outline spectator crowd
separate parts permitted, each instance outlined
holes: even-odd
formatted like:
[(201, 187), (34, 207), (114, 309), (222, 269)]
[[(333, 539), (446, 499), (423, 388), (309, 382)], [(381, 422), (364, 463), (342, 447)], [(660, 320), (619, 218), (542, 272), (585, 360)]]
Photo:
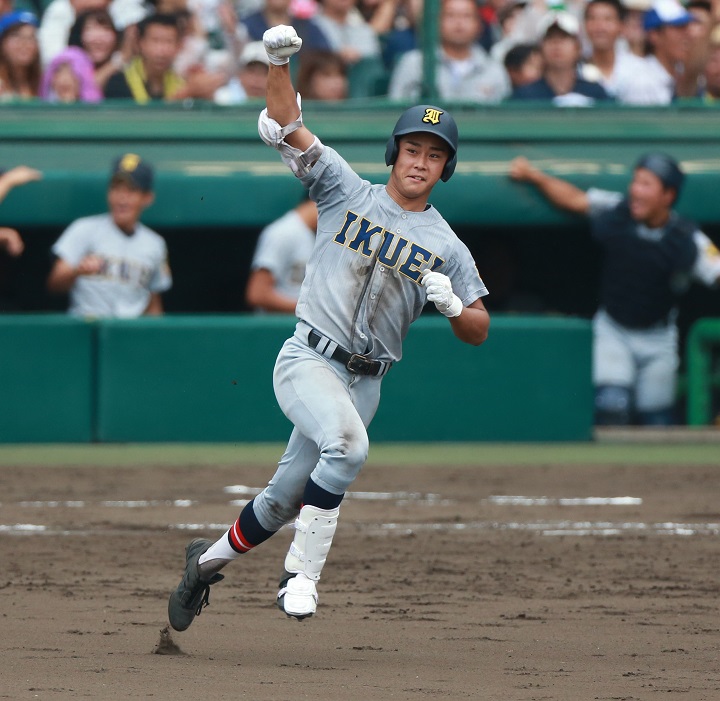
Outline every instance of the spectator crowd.
[[(264, 30), (278, 24), (294, 25), (305, 46), (294, 69), (300, 91), (306, 99), (340, 101), (351, 97), (384, 96), (398, 100), (417, 100), (423, 88), (423, 54), (420, 40), (423, 0), (0, 0), (0, 102), (38, 100), (54, 103), (97, 102), (120, 98), (142, 104), (152, 101), (204, 100), (227, 106), (265, 97), (268, 63), (261, 42)], [(581, 0), (526, 0), (440, 0), (439, 41), (435, 54), (437, 91), (441, 100), (483, 104), (538, 99), (574, 106), (610, 101), (634, 105), (666, 105), (685, 97), (711, 102), (720, 100), (720, 0)]]

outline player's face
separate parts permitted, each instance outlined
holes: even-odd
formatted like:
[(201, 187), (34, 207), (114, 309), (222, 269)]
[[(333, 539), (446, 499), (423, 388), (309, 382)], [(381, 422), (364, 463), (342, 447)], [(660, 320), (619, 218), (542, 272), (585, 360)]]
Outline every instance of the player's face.
[(438, 181), (449, 156), (449, 149), (445, 141), (435, 134), (419, 132), (403, 136), (398, 139), (398, 155), (392, 171), (388, 188), (395, 200), (408, 211), (422, 211), (427, 203), (431, 190)]
[(661, 226), (666, 221), (675, 196), (674, 190), (666, 188), (658, 177), (648, 169), (638, 168), (635, 172), (629, 190), (629, 201), (630, 211), (633, 219), (652, 227)]
[(111, 183), (108, 194), (108, 202), (111, 216), (116, 226), (127, 233), (132, 233), (144, 209), (150, 205), (154, 198), (153, 194), (138, 189), (123, 181), (119, 180)]

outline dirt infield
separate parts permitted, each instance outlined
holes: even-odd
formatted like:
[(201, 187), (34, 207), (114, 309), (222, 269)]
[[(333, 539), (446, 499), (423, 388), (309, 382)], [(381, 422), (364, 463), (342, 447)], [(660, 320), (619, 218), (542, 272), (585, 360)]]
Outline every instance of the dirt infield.
[(717, 701), (720, 697), (720, 622), (718, 596), (720, 589), (720, 471), (717, 465), (664, 466), (486, 465), (478, 448), (477, 466), (399, 467), (368, 464), (343, 505), (336, 539), (321, 582), (318, 615), (302, 623), (284, 617), (274, 606), (276, 578), (292, 533), (287, 529), (225, 570), (226, 580), (212, 589), (210, 606), (186, 633), (172, 635), (155, 655), (166, 620), (166, 599), (181, 577), (185, 542), (199, 534), (218, 536), (270, 474), (272, 465), (116, 467), (0, 467), (1, 640), (0, 699), (248, 699), (252, 701), (478, 699), (485, 701), (581, 701), (594, 699)]

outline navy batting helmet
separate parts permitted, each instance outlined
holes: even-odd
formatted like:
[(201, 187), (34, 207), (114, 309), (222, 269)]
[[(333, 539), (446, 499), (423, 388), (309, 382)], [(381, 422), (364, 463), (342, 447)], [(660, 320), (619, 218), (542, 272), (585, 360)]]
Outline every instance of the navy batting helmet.
[(679, 165), (673, 158), (663, 153), (656, 152), (643, 155), (635, 165), (635, 169), (642, 168), (652, 172), (662, 183), (665, 188), (673, 188), (676, 192), (676, 199), (679, 195), (684, 179), (684, 174)]
[(398, 136), (419, 132), (425, 132), (435, 134), (444, 140), (450, 148), (450, 154), (441, 175), (441, 180), (445, 182), (451, 177), (455, 169), (457, 162), (458, 132), (456, 123), (449, 112), (430, 105), (419, 105), (407, 109), (399, 118), (387, 143), (385, 157), (386, 165), (390, 166), (395, 163), (398, 153)]

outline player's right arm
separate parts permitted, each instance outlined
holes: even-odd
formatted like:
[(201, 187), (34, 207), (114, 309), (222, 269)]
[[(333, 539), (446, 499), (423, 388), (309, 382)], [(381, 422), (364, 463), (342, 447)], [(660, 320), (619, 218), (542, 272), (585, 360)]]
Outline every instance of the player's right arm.
[(82, 258), (77, 266), (72, 265), (62, 258), (56, 258), (47, 280), (47, 287), (50, 292), (62, 294), (70, 291), (78, 277), (82, 275), (95, 275), (101, 272), (104, 262), (102, 258), (94, 254), (90, 254)]
[(24, 251), (24, 244), (19, 234), (16, 230), (6, 227), (0, 227), (0, 250), (5, 250), (10, 256), (17, 257)]
[[(292, 27), (279, 25), (266, 30), (263, 40), (270, 62), (266, 93), (267, 115), (282, 127), (289, 125), (301, 117), (301, 110), (294, 87), (292, 84), (289, 67), (289, 57), (300, 50), (302, 42)], [(312, 145), (315, 137), (303, 124), (286, 136), (284, 140), (287, 144), (304, 152)]]
[(509, 172), (510, 177), (514, 180), (521, 182), (527, 182), (535, 186), (551, 204), (557, 207), (576, 214), (588, 215), (590, 211), (590, 201), (586, 192), (567, 181), (551, 176), (535, 167), (524, 157), (518, 157), (511, 162)]

